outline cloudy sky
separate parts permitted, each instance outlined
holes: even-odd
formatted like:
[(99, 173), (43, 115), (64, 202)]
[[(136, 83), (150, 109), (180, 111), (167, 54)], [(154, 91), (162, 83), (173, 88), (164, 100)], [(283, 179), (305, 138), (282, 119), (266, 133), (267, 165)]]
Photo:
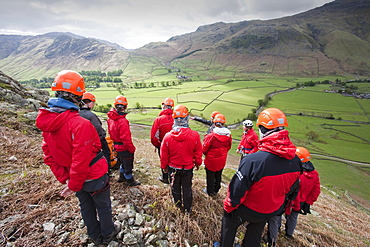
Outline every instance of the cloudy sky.
[(151, 42), (165, 41), (174, 36), (193, 32), (200, 26), (222, 21), (227, 23), (258, 19), (264, 20), (297, 14), (320, 6), (334, 0), (181, 0), (57, 0), (8, 0), (1, 1), (0, 28), (0, 34), (10, 34), (33, 35), (43, 34), (49, 32), (70, 32), (78, 35), (106, 40), (120, 45), (128, 49), (135, 49)]

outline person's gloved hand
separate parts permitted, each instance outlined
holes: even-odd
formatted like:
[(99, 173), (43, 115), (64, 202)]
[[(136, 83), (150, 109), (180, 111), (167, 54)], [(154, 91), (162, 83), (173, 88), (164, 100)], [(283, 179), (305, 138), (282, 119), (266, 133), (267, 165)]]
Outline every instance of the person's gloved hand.
[(305, 215), (307, 214), (311, 214), (310, 209), (310, 204), (309, 204), (305, 202), (304, 202), (302, 203), (301, 204), (301, 208), (300, 212), (301, 211), (300, 213)]

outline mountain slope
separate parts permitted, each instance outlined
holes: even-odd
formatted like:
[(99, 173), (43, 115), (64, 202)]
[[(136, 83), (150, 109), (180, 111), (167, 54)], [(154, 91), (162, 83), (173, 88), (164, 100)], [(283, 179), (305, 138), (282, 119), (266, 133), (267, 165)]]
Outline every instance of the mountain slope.
[[(167, 66), (178, 68), (184, 70), (204, 72), (208, 77), (212, 76), (213, 70), (228, 72), (235, 77), (245, 77), (252, 73), (269, 73), (277, 75), (315, 76), (326, 75), (348, 74), (366, 76), (370, 75), (370, 0), (337, 0), (314, 9), (296, 15), (265, 21), (257, 20), (234, 23), (216, 23), (209, 25), (201, 26), (194, 32), (172, 37), (166, 42), (158, 42), (150, 43), (134, 51), (130, 51), (109, 42), (86, 38), (70, 33), (50, 33), (42, 35), (34, 36), (0, 35), (0, 68), (5, 72), (20, 80), (35, 78), (50, 77), (62, 69), (111, 71), (121, 69), (125, 72), (123, 76), (131, 81), (145, 79), (156, 68)], [(144, 71), (140, 65), (143, 61), (147, 61)], [(137, 71), (145, 77), (137, 75)]]
[(121, 69), (127, 64), (129, 55), (128, 51), (124, 49), (119, 49), (115, 47), (96, 40), (67, 33), (50, 33), (45, 35), (31, 36), (0, 35), (0, 67), (7, 73), (18, 79), (52, 77), (59, 71), (63, 69), (73, 69), (78, 71), (85, 70), (92, 70), (111, 71)]
[(195, 32), (171, 38), (165, 43), (150, 44), (133, 52), (142, 55), (149, 54), (160, 57), (172, 65), (184, 68), (200, 68), (206, 70), (214, 68), (222, 68), (226, 70), (235, 70), (240, 72), (255, 73), (293, 74), (302, 75), (339, 74), (344, 72), (362, 75), (370, 75), (370, 14), (370, 2), (362, 0), (337, 0), (323, 6), (297, 15), (266, 21), (245, 21), (233, 24), (220, 23), (199, 27)]

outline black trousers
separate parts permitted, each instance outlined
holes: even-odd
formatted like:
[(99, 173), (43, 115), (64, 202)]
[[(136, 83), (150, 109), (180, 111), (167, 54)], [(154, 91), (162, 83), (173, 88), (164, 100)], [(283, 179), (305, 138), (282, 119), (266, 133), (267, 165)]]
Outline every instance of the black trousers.
[(206, 168), (205, 167), (206, 172), (207, 190), (208, 195), (214, 195), (218, 193), (221, 187), (221, 181), (223, 169), (222, 169), (219, 171), (213, 172), (215, 171), (211, 171)]
[(121, 164), (120, 171), (120, 173), (124, 174), (125, 178), (128, 179), (132, 179), (133, 177), (132, 172), (134, 164), (133, 165), (134, 159), (134, 153), (130, 153), (129, 151), (124, 151), (122, 152), (117, 152), (118, 159), (120, 164)]
[(171, 189), (173, 198), (176, 205), (178, 207), (185, 210), (186, 212), (190, 212), (191, 211), (192, 203), (192, 186), (193, 170), (188, 170), (176, 169), (169, 167), (168, 172), (170, 176), (171, 182)]
[[(162, 180), (167, 181), (169, 182), (167, 183), (171, 182), (169, 180), (169, 176), (168, 174), (170, 173), (166, 173), (162, 170), (164, 169), (161, 169), (162, 179)], [(160, 147), (156, 147), (159, 157), (160, 159)]]
[(234, 246), (234, 241), (238, 227), (244, 223), (248, 221), (247, 230), (243, 240), (242, 247), (260, 247), (261, 238), (262, 232), (267, 221), (268, 221), (269, 217), (263, 218), (255, 217), (246, 212), (246, 207), (242, 205), (230, 213), (225, 212), (222, 221), (221, 243), (220, 246), (223, 247), (230, 247)]
[(83, 189), (75, 193), (80, 203), (80, 209), (83, 220), (87, 228), (87, 232), (89, 237), (95, 240), (99, 240), (101, 238), (106, 238), (113, 232), (114, 228), (112, 217), (111, 203), (110, 196), (110, 188), (107, 173), (100, 178), (84, 183)]

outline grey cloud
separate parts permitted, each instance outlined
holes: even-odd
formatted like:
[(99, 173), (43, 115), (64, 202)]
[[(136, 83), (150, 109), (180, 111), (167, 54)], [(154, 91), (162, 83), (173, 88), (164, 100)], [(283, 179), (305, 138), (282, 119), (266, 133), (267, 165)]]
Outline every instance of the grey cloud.
[(30, 1), (24, 0), (11, 0), (2, 2), (2, 15), (0, 15), (0, 30), (13, 30), (21, 32), (43, 33), (56, 31), (69, 32), (88, 37), (93, 37), (117, 43), (127, 48), (134, 48), (152, 42), (168, 40), (170, 37), (194, 31), (200, 26), (221, 21), (226, 22), (234, 22), (255, 19), (270, 19), (288, 15), (307, 10), (323, 4), (329, 0), (228, 0), (159, 0), (155, 1), (139, 0), (80, 0), (76, 1), (64, 0), (34, 0)]
[(206, 4), (204, 11), (204, 13), (212, 17), (220, 16), (221, 15), (226, 13), (229, 14), (242, 15), (245, 9), (244, 5), (243, 0), (230, 0), (226, 1), (222, 0), (205, 0), (205, 4)]
[(273, 14), (271, 13), (278, 13), (284, 16), (297, 13), (311, 9), (315, 7), (320, 6), (329, 1), (327, 0), (299, 0), (294, 1), (290, 0), (278, 0), (280, 1), (272, 0), (261, 0), (253, 1), (245, 0), (248, 10), (252, 14), (253, 12), (261, 16), (268, 16)]

